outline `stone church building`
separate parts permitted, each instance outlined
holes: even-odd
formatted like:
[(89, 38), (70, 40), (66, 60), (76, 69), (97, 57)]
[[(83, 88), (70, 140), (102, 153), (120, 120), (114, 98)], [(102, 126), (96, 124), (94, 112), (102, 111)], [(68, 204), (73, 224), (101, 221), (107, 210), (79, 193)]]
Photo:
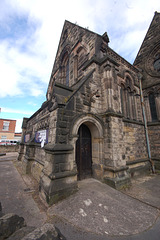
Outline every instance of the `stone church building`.
[(100, 35), (70, 22), (65, 21), (59, 43), (57, 52), (50, 79), (46, 96), (46, 100), (42, 105), (40, 109), (29, 118), (24, 118), (22, 126), (23, 131), (22, 142), (20, 147), (18, 160), (22, 161), (23, 168), (26, 173), (31, 173), (39, 183), (39, 187), (40, 195), (50, 204), (54, 203), (77, 190), (78, 181), (85, 178), (90, 177), (97, 179), (118, 189), (128, 186), (132, 177), (142, 174), (146, 171), (154, 171), (160, 167), (160, 47), (160, 13), (155, 12), (153, 19), (135, 60), (133, 64), (131, 64), (109, 47), (109, 39), (107, 33)]

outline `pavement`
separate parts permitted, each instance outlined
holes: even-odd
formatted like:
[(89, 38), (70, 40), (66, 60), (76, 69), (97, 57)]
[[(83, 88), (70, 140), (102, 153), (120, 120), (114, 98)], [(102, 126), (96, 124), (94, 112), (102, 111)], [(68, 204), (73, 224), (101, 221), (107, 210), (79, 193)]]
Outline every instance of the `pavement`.
[(68, 240), (115, 240), (119, 239), (130, 240), (160, 240), (160, 175), (158, 174), (145, 176), (132, 181), (132, 187), (126, 190), (118, 191), (94, 179), (86, 179), (78, 183), (79, 189), (76, 193), (64, 200), (50, 207), (44, 204), (40, 199), (38, 193), (38, 184), (31, 176), (22, 174), (21, 167), (21, 162), (16, 161), (17, 155), (16, 153), (10, 153), (0, 157), (0, 200), (5, 213), (12, 212), (24, 217), (28, 226), (39, 226), (46, 222), (50, 222), (55, 224), (66, 238)]
[(33, 197), (33, 195), (36, 191), (36, 189), (33, 184), (34, 182), (31, 178), (20, 175), (15, 165), (17, 157), (17, 153), (7, 153), (6, 156), (1, 156), (0, 159), (0, 201), (2, 205), (2, 210), (5, 214), (10, 213), (14, 213), (20, 216), (24, 217), (25, 220), (28, 226), (33, 226), (37, 227), (45, 222), (47, 218), (45, 211), (42, 211), (37, 205)]

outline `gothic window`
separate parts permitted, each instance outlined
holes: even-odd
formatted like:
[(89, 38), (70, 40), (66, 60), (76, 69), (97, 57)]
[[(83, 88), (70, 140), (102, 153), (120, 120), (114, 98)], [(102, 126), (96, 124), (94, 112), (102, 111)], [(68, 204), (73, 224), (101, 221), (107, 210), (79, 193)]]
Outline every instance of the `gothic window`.
[(131, 92), (130, 88), (127, 88), (126, 95), (127, 95), (126, 98), (127, 102), (126, 100), (127, 114), (127, 118), (131, 118), (131, 114), (130, 103), (130, 92)]
[(158, 72), (160, 72), (160, 54), (157, 54), (154, 62), (154, 69)]
[(125, 113), (124, 116), (129, 119), (136, 119), (136, 109), (135, 109), (136, 107), (134, 95), (133, 86), (131, 77), (127, 74), (125, 77), (125, 82), (124, 95), (125, 103), (124, 102), (123, 100), (123, 104), (125, 104), (125, 109)]
[(122, 114), (125, 115), (125, 100), (124, 87), (125, 86), (121, 85), (120, 96), (121, 94), (121, 104)]
[(85, 48), (84, 49), (81, 45), (77, 51), (77, 72), (78, 78), (82, 77), (83, 73), (83, 67), (84, 63), (88, 60), (88, 56), (87, 56)]
[(63, 41), (65, 41), (67, 39), (68, 35), (68, 30), (66, 29), (63, 35)]
[(66, 77), (65, 75), (66, 79), (66, 85), (69, 86), (69, 60), (68, 58), (65, 68), (66, 68), (65, 71)]
[(152, 121), (156, 121), (158, 119), (157, 116), (156, 106), (154, 94), (152, 93), (150, 93), (149, 96), (149, 100), (151, 115)]
[(75, 55), (74, 58), (74, 79), (76, 83), (78, 76), (78, 55)]
[(127, 76), (126, 79), (126, 85), (129, 87), (131, 87), (131, 81), (130, 77)]
[(136, 119), (136, 104), (134, 96), (134, 92), (131, 92), (131, 90), (128, 86), (128, 88), (125, 88), (122, 84), (121, 86), (120, 92), (121, 102), (121, 108), (122, 114), (123, 114), (125, 118), (132, 119)]
[(62, 73), (62, 83), (68, 86), (69, 86), (69, 60), (68, 53), (66, 53), (63, 58), (62, 63), (62, 71), (61, 69)]
[(132, 109), (133, 119), (136, 120), (136, 106), (135, 97), (136, 93), (137, 92), (133, 91), (132, 96)]

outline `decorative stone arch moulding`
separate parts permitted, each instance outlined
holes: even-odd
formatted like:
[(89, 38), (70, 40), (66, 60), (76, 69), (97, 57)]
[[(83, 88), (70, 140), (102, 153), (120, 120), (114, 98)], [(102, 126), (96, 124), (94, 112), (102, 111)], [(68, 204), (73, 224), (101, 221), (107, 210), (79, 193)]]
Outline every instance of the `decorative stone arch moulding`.
[[(129, 86), (132, 90), (134, 85), (134, 80), (132, 75), (129, 71), (125, 71), (124, 74), (124, 78), (126, 87), (128, 87)], [(128, 84), (126, 80), (129, 79), (130, 79), (131, 83), (130, 85)]]
[(147, 60), (145, 64), (145, 68), (147, 72), (150, 76), (160, 78), (160, 72), (159, 68), (158, 71), (155, 69), (154, 64), (156, 60), (160, 61), (160, 44), (158, 43), (157, 45), (153, 47), (152, 51), (150, 52), (149, 53), (147, 57)]
[(76, 167), (76, 142), (78, 138), (78, 133), (79, 127), (83, 124), (84, 124), (90, 129), (92, 141), (92, 165), (93, 177), (97, 179), (103, 179), (103, 153), (104, 155), (103, 146), (103, 122), (99, 119), (91, 114), (88, 114), (84, 115), (80, 115), (71, 123), (71, 127), (72, 126), (70, 130), (71, 132), (71, 138), (70, 143), (73, 147), (74, 148), (72, 157), (75, 167)]
[(125, 89), (130, 88), (131, 90), (132, 91), (136, 93), (137, 95), (138, 93), (137, 88), (133, 85), (130, 86), (123, 81), (121, 80), (119, 84), (119, 86), (124, 88)]
[[(123, 84), (125, 87), (126, 88), (129, 86), (131, 89), (133, 92), (135, 88), (134, 89), (135, 83), (137, 87), (136, 81), (136, 77), (135, 74), (134, 74), (128, 70), (125, 69), (120, 76), (119, 81), (119, 86), (121, 86)], [(131, 84), (130, 86), (128, 85), (126, 81), (127, 77), (131, 80)]]
[(61, 64), (63, 60), (65, 55), (68, 54), (69, 57), (71, 50), (70, 44), (67, 44), (63, 49), (61, 52), (59, 59), (59, 60)]
[[(78, 130), (81, 125), (84, 124), (90, 129), (92, 137), (99, 138), (103, 138), (103, 122), (99, 119), (93, 115), (92, 114), (89, 114), (85, 115), (81, 115), (77, 117), (73, 121), (71, 125), (73, 127), (70, 130), (71, 136), (77, 136)], [(92, 135), (93, 133), (94, 131), (94, 136)]]
[(143, 90), (143, 96), (146, 97), (151, 93), (153, 93), (155, 95), (160, 94), (160, 87), (158, 86), (153, 87), (148, 89)]
[(85, 51), (87, 55), (89, 52), (89, 47), (86, 43), (81, 40), (79, 40), (76, 44), (71, 50), (71, 51), (74, 55), (74, 57), (78, 56), (79, 55), (81, 51)]
[(77, 55), (81, 50), (84, 50), (87, 54), (89, 51), (89, 46), (84, 42), (82, 42), (77, 46), (76, 51)]

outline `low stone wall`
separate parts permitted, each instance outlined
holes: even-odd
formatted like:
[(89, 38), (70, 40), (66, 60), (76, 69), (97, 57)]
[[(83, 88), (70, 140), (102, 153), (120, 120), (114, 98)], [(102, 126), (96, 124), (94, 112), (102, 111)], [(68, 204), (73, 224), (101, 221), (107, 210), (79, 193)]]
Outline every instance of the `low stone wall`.
[(18, 152), (19, 148), (19, 145), (1, 145), (0, 148), (0, 153), (16, 152)]
[(150, 123), (148, 126), (148, 130), (150, 143), (151, 153), (152, 158), (155, 159), (160, 160), (160, 124), (159, 122), (157, 123)]

